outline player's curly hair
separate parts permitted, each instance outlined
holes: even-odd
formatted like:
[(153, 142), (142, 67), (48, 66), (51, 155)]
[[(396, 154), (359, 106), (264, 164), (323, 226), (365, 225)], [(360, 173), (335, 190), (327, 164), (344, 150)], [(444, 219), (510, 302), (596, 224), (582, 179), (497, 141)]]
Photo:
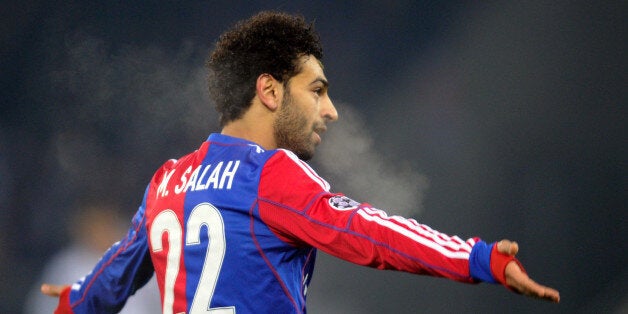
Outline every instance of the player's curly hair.
[(220, 123), (222, 127), (230, 121), (240, 118), (249, 107), (255, 94), (256, 79), (260, 74), (268, 73), (285, 85), (291, 77), (299, 73), (301, 67), (296, 62), (302, 55), (312, 55), (321, 61), (322, 57), (322, 49), (318, 33), (314, 29), (313, 23), (307, 23), (303, 16), (271, 11), (264, 11), (248, 19), (239, 22), (232, 28), (221, 35), (206, 63), (209, 71), (208, 82), (210, 95), (220, 115)]

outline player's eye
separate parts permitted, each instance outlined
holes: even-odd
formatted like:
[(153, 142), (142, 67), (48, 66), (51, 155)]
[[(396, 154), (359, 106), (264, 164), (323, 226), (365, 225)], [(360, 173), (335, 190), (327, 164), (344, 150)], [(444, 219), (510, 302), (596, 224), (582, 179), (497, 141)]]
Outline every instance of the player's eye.
[(320, 88), (316, 88), (313, 90), (318, 96), (319, 94), (319, 96), (323, 94), (325, 90), (326, 89), (322, 88), (318, 87)]

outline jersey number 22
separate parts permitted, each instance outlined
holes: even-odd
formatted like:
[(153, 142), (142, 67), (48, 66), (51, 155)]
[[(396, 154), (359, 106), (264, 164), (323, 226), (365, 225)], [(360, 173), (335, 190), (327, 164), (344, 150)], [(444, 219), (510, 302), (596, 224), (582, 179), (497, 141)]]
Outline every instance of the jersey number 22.
[[(226, 250), (224, 224), (221, 214), (216, 207), (208, 203), (200, 203), (193, 209), (187, 220), (185, 246), (200, 245), (201, 229), (203, 225), (207, 227), (209, 240), (201, 275), (189, 313), (235, 314), (235, 307), (209, 308)], [(169, 314), (173, 313), (174, 293), (174, 288), (177, 276), (179, 272), (182, 250), (182, 243), (183, 229), (174, 211), (168, 209), (161, 212), (154, 219), (150, 233), (150, 240), (153, 252), (159, 252), (163, 250), (162, 236), (164, 232), (168, 233), (167, 239), (169, 246), (167, 256), (163, 303), (163, 314)]]

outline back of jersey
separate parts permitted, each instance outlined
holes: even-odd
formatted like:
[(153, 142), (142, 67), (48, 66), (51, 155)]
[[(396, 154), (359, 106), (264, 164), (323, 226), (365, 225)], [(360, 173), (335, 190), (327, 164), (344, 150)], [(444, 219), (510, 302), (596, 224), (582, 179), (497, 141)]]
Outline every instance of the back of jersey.
[[(211, 309), (215, 313), (258, 312), (262, 308), (269, 308), (281, 312), (293, 312), (304, 305), (296, 305), (293, 297), (278, 297), (289, 294), (276, 272), (285, 272), (270, 265), (285, 263), (289, 272), (296, 265), (302, 268), (307, 263), (307, 255), (277, 238), (260, 219), (256, 207), (257, 194), (261, 170), (266, 162), (276, 151), (266, 152), (252, 143), (218, 134), (213, 134), (197, 151), (176, 161), (170, 160), (157, 172), (150, 184), (145, 201), (145, 214), (149, 248), (161, 294), (164, 313), (205, 313)], [(268, 258), (276, 260), (269, 262)]]

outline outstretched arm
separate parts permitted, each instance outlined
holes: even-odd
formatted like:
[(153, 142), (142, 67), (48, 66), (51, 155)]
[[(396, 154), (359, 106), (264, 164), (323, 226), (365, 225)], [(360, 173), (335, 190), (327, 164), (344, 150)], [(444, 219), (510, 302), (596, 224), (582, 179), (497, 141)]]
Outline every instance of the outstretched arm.
[[(532, 280), (520, 266), (517, 262), (512, 261), (507, 264), (504, 273), (507, 287), (518, 293), (528, 296), (546, 300), (558, 303), (560, 299), (560, 296), (558, 291), (552, 288), (541, 285)], [(517, 243), (509, 240), (502, 240), (497, 243), (497, 248), (498, 252), (514, 257), (518, 252), (519, 248)]]
[(145, 218), (144, 213), (145, 203), (143, 202), (132, 221), (132, 225), (125, 237), (111, 246), (104, 254), (89, 274), (79, 280), (71, 286), (45, 283), (41, 288), (42, 293), (59, 299), (59, 303), (55, 313), (93, 313), (118, 312), (124, 305), (128, 297), (138, 289), (145, 285), (153, 275), (153, 269), (146, 238), (146, 229), (144, 223)]
[[(268, 227), (281, 239), (296, 246), (309, 245), (349, 262), (381, 269), (393, 269), (412, 273), (443, 277), (462, 282), (473, 283), (485, 282), (502, 284), (516, 292), (557, 302), (559, 298), (556, 290), (538, 285), (530, 279), (514, 256), (518, 251), (518, 244), (507, 240), (489, 244), (478, 238), (470, 238), (465, 241), (458, 237), (444, 234), (414, 220), (388, 214), (365, 203), (357, 202), (342, 194), (329, 192), (329, 185), (310, 168), (288, 152), (277, 154), (267, 162), (260, 181), (259, 196), (259, 214)], [(286, 190), (291, 197), (286, 199)]]

